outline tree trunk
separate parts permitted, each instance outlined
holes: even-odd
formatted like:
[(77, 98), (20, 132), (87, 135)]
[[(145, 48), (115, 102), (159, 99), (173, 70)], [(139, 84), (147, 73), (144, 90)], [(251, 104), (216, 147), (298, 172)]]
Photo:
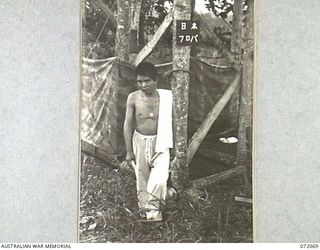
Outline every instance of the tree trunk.
[(177, 31), (176, 20), (190, 20), (191, 16), (191, 0), (175, 0), (174, 5), (173, 39), (173, 73), (172, 77), (173, 107), (175, 130), (174, 129), (175, 147), (175, 159), (172, 163), (172, 172), (171, 179), (173, 186), (179, 190), (186, 188), (189, 184), (189, 174), (187, 160), (187, 131), (188, 109), (189, 87), (189, 82), (190, 78), (189, 74), (190, 68), (190, 46), (177, 46), (176, 35)]
[(128, 60), (129, 56), (129, 40), (130, 18), (130, 0), (117, 0), (117, 24), (116, 41), (115, 56), (123, 60)]
[(245, 33), (244, 51), (243, 60), (243, 67), (242, 80), (240, 94), (239, 122), (238, 140), (237, 157), (237, 161), (238, 165), (247, 166), (247, 167), (251, 166), (251, 146), (252, 116), (253, 82), (253, 55), (254, 51), (253, 32), (253, 12), (254, 8), (253, 4), (253, 0), (248, 0), (248, 10), (247, 23), (246, 25), (247, 29)]

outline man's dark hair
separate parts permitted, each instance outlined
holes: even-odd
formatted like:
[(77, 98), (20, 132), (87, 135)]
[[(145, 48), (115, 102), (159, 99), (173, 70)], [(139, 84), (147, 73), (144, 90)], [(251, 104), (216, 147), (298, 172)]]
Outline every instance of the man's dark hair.
[(148, 62), (143, 62), (137, 66), (136, 70), (136, 74), (138, 75), (149, 76), (151, 79), (156, 80), (157, 78), (157, 72), (155, 67), (152, 63)]

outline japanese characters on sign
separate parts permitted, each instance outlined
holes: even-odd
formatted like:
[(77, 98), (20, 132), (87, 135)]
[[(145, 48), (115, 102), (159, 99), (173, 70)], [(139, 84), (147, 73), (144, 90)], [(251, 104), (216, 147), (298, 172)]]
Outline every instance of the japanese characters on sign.
[(177, 21), (176, 25), (177, 29), (176, 35), (177, 45), (185, 46), (189, 46), (197, 44), (199, 41), (199, 23), (195, 21), (187, 20), (177, 20)]

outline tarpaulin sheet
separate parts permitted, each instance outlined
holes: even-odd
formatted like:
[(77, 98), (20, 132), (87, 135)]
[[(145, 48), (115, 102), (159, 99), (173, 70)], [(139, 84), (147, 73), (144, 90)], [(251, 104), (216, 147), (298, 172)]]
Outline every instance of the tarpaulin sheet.
[[(94, 146), (110, 155), (123, 155), (125, 148), (123, 136), (123, 126), (125, 114), (127, 95), (137, 89), (135, 71), (132, 66), (115, 58), (110, 58), (103, 60), (99, 60), (83, 59), (83, 66), (81, 123), (81, 139), (86, 142)], [(198, 60), (191, 57), (190, 66), (190, 83), (189, 106), (188, 131), (189, 139), (199, 127), (209, 112), (235, 77), (236, 73), (228, 67), (214, 67)], [(221, 114), (209, 133), (212, 135), (223, 132), (225, 129), (236, 128), (238, 117), (238, 107), (237, 98), (232, 98), (228, 105)], [(172, 64), (168, 64), (157, 67), (160, 75), (159, 88), (163, 88), (170, 89), (170, 81)]]
[(126, 103), (126, 99), (129, 93), (135, 90), (135, 73), (134, 68), (116, 58), (110, 58), (103, 60), (99, 60), (83, 59), (82, 84), (81, 122), (81, 139), (86, 142), (104, 151), (110, 155), (114, 155), (121, 154), (124, 148), (124, 140), (122, 134)]
[[(197, 130), (205, 119), (207, 115), (224, 93), (227, 88), (235, 78), (236, 72), (231, 67), (223, 66), (213, 66), (199, 60), (197, 58), (191, 57), (190, 62), (190, 82), (189, 86), (188, 129), (188, 137), (190, 138)], [(209, 134), (214, 135), (237, 127), (238, 119), (238, 90), (233, 96), (210, 130)], [(159, 83), (160, 88), (164, 88), (171, 89), (170, 82), (172, 65), (168, 65), (158, 67), (158, 72), (163, 75)]]

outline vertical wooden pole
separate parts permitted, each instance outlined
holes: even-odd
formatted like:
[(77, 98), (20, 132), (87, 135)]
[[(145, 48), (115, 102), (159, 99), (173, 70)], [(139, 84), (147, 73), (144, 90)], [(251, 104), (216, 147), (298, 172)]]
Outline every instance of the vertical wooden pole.
[(254, 50), (253, 33), (253, 29), (254, 5), (253, 0), (248, 0), (248, 14), (246, 18), (246, 26), (244, 46), (242, 80), (240, 94), (239, 124), (238, 139), (237, 157), (237, 161), (238, 165), (250, 167), (251, 165), (251, 153), (251, 144), (252, 118), (253, 86), (253, 56)]
[(118, 57), (123, 60), (128, 60), (129, 54), (129, 39), (130, 17), (130, 0), (117, 0), (117, 24), (116, 41), (115, 52), (115, 56)]
[[(129, 61), (129, 46), (130, 24), (130, 0), (117, 0), (117, 25), (115, 47), (115, 56), (121, 61)], [(114, 73), (117, 78), (116, 85), (114, 87), (114, 91), (112, 97), (109, 101), (113, 103), (114, 111), (117, 115), (119, 108), (118, 104), (119, 96), (119, 85), (121, 85), (120, 80), (121, 82), (120, 74), (121, 66), (118, 62), (114, 69), (115, 71)], [(122, 142), (119, 134), (115, 130), (116, 138), (114, 144), (116, 148), (116, 154), (118, 154), (121, 148), (120, 143)], [(123, 123), (120, 116), (117, 116), (116, 122), (118, 126), (122, 125)]]
[(189, 185), (189, 174), (187, 160), (187, 131), (188, 109), (189, 87), (189, 83), (190, 77), (189, 73), (190, 67), (190, 46), (177, 46), (176, 36), (177, 30), (177, 20), (191, 20), (191, 0), (174, 0), (173, 41), (173, 73), (172, 77), (173, 107), (175, 130), (174, 129), (175, 147), (175, 159), (172, 164), (172, 172), (171, 179), (173, 186), (179, 190), (183, 189)]

